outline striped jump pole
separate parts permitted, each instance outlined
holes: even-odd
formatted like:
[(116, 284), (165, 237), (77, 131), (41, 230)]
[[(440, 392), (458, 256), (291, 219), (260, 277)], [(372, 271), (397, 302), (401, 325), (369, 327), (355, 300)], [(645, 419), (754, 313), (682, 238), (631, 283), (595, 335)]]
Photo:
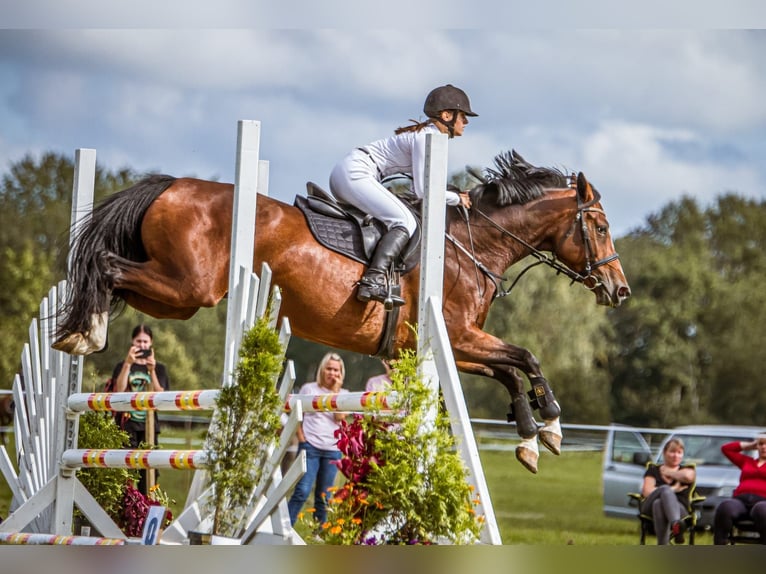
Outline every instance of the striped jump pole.
[(301, 402), (303, 412), (335, 411), (340, 412), (390, 411), (396, 408), (398, 397), (395, 392), (368, 391), (364, 392), (335, 393), (315, 395), (301, 394), (289, 395), (284, 407), (285, 411), (289, 413), (295, 402)]
[(203, 469), (207, 467), (209, 461), (207, 452), (203, 450), (162, 450), (140, 449), (68, 449), (62, 455), (61, 462), (63, 466), (71, 469), (82, 468), (115, 468), (138, 469), (158, 468), (188, 470)]
[(85, 393), (72, 394), (68, 398), (67, 405), (70, 412), (79, 413), (90, 411), (101, 411), (116, 412), (156, 410), (168, 411), (201, 410), (210, 410), (214, 408), (220, 389), (213, 390), (177, 391), (145, 392)]
[[(208, 410), (213, 409), (220, 390), (214, 390), (145, 392), (134, 393), (128, 392), (106, 393), (77, 393), (69, 396), (67, 405), (70, 412), (79, 414), (88, 411), (103, 411), (114, 412), (154, 410), (170, 411), (189, 410)], [(331, 411), (347, 412), (390, 411), (395, 409), (398, 398), (396, 392), (369, 391), (365, 392), (336, 393), (316, 395), (290, 394), (283, 408), (288, 413), (296, 402), (301, 402), (304, 412)]]
[(39, 533), (32, 533), (20, 532), (6, 533), (0, 532), (0, 542), (10, 545), (56, 545), (79, 546), (119, 546), (126, 545), (127, 541), (123, 539), (85, 536), (76, 536), (54, 535)]

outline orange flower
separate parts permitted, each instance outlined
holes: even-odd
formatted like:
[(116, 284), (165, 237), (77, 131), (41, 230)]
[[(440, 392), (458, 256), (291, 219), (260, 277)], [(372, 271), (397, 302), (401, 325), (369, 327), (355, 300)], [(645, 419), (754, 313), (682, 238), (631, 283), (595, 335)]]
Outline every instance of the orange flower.
[(340, 526), (336, 526), (331, 529), (330, 528), (330, 533), (336, 535), (341, 533), (342, 532), (342, 528)]

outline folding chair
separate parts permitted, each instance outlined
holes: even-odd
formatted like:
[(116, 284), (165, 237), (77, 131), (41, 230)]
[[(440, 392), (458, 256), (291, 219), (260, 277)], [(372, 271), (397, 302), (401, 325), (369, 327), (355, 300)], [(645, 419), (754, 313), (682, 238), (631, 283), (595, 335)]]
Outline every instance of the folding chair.
[[(685, 514), (681, 518), (688, 536), (688, 545), (694, 545), (696, 528), (698, 518), (700, 511), (701, 503), (707, 498), (696, 492), (696, 484), (692, 484), (689, 488)], [(640, 521), (640, 544), (645, 546), (647, 536), (656, 536), (652, 515), (641, 512), (641, 508), (644, 498), (640, 493), (628, 493), (630, 507), (631, 506), (638, 508), (638, 517)], [(655, 463), (647, 463), (647, 468), (651, 465)]]
[(760, 544), (761, 542), (759, 533), (757, 530), (753, 521), (749, 519), (742, 519), (734, 522), (733, 526), (729, 534), (729, 542), (732, 546), (738, 543), (747, 544)]

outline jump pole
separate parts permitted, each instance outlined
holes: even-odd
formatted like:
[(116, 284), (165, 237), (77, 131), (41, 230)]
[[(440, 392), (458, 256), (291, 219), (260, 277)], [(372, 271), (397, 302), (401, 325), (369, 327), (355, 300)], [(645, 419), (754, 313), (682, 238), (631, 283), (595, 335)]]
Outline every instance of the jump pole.
[(440, 385), (450, 419), (453, 433), (458, 439), (458, 448), (469, 471), (468, 480), (479, 499), (477, 513), (485, 517), (479, 540), (486, 544), (501, 545), (502, 542), (475, 440), (442, 312), (442, 301), (446, 215), (445, 191), (447, 186), (447, 136), (443, 134), (426, 134), (425, 190), (423, 205), (423, 227), (420, 266), (420, 285), (418, 315), (418, 354), (422, 359), (421, 368), (424, 379), (436, 394)]

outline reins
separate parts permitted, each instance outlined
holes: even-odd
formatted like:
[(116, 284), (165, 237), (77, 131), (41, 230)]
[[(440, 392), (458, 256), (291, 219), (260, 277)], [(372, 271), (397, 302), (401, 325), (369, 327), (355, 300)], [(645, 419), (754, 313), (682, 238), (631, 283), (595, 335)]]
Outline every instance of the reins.
[[(447, 232), (445, 237), (471, 260), (477, 270), (477, 286), (482, 297), (483, 289), (478, 274), (479, 270), (492, 281), (495, 287), (493, 298), (508, 296), (524, 274), (537, 265), (544, 264), (556, 270), (557, 275), (563, 274), (570, 278), (572, 283), (579, 282), (592, 291), (601, 284), (600, 278), (591, 275), (594, 270), (619, 258), (616, 252), (600, 260), (592, 262), (592, 254), (593, 250), (586, 222), (583, 214), (587, 212), (605, 213), (600, 209), (591, 207), (600, 200), (600, 194), (593, 188), (594, 198), (589, 202), (582, 204), (578, 195), (577, 213), (571, 229), (564, 236), (562, 241), (571, 235), (579, 222), (579, 227), (582, 235), (586, 261), (584, 274), (574, 271), (559, 261), (553, 251), (550, 257), (519, 236), (501, 226), (481, 210), (477, 208), (472, 209), (476, 214), (484, 219), (497, 230), (524, 246), (537, 261), (526, 266), (516, 277), (507, 289), (503, 287), (503, 282), (510, 280), (492, 271), (475, 256), (469, 215), (465, 212), (465, 219), (469, 237), (470, 251), (463, 246), (455, 237)], [(590, 278), (596, 282), (590, 287), (585, 282)]]

